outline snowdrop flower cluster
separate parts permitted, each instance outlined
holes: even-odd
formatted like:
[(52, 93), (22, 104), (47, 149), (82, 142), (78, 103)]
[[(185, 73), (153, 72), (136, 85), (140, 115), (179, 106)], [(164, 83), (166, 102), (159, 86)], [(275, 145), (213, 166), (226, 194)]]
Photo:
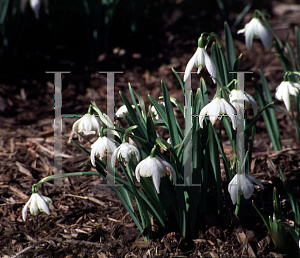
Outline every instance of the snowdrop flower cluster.
[[(39, 16), (40, 8), (43, 2), (44, 8), (44, 12), (48, 14), (49, 12), (48, 8), (49, 4), (48, 0), (29, 0), (29, 3), (35, 15), (36, 19), (39, 19)], [(21, 11), (24, 12), (27, 4), (28, 2), (28, 0), (22, 0), (21, 3)]]
[(99, 137), (97, 141), (93, 144), (91, 146), (91, 153), (90, 158), (91, 156), (91, 162), (93, 166), (96, 166), (95, 159), (95, 157), (97, 157), (101, 160), (106, 157), (107, 154), (112, 155), (117, 148), (113, 140), (110, 139), (104, 136), (103, 137)]
[(159, 191), (161, 177), (165, 176), (167, 173), (167, 169), (171, 172), (173, 180), (176, 184), (176, 173), (173, 167), (166, 161), (157, 156), (155, 157), (148, 156), (148, 157), (140, 162), (137, 166), (135, 170), (135, 173), (137, 181), (140, 182), (140, 177), (148, 177), (152, 176), (153, 182), (156, 189), (157, 193), (160, 193), (160, 189)]
[(253, 108), (254, 114), (257, 114), (257, 110), (258, 110), (256, 101), (255, 100), (251, 95), (244, 91), (244, 93), (243, 95), (243, 91), (239, 90), (233, 89), (230, 94), (229, 96), (230, 100), (230, 103), (235, 107), (238, 112), (242, 109), (242, 110), (247, 109), (250, 104), (251, 104)]
[[(83, 117), (76, 121), (73, 125), (71, 134), (70, 139), (72, 139), (74, 132), (82, 133), (86, 135), (96, 134), (97, 133), (98, 135), (101, 129), (102, 123), (99, 118), (89, 114), (85, 114)], [(78, 134), (79, 141), (82, 141), (82, 137)]]
[(126, 142), (124, 143), (122, 143), (119, 147), (115, 149), (112, 155), (111, 162), (114, 167), (115, 165), (116, 159), (117, 159), (122, 162), (124, 162), (125, 166), (127, 166), (130, 160), (133, 159), (133, 161), (138, 162), (140, 161), (140, 154), (137, 148), (134, 146)]
[(275, 98), (282, 101), (283, 100), (287, 110), (290, 112), (291, 111), (291, 107), (290, 96), (297, 96), (299, 92), (300, 88), (300, 84), (298, 83), (287, 81), (283, 81), (276, 89)]
[(228, 115), (230, 118), (232, 122), (232, 128), (236, 130), (236, 125), (237, 123), (236, 118), (236, 114), (237, 112), (235, 108), (223, 98), (219, 97), (215, 97), (210, 103), (203, 107), (204, 108), (200, 111), (199, 118), (200, 127), (203, 128), (203, 121), (205, 117), (206, 114), (208, 114), (211, 122), (214, 125), (217, 119), (221, 119), (223, 115)]
[(250, 51), (252, 47), (253, 38), (260, 38), (265, 48), (269, 50), (271, 49), (273, 36), (272, 32), (265, 24), (265, 23), (255, 16), (250, 22), (245, 25), (245, 27), (237, 32), (238, 34), (243, 33), (245, 36), (245, 40), (247, 48)]
[(260, 181), (248, 175), (244, 174), (236, 174), (231, 181), (228, 186), (228, 191), (230, 194), (233, 204), (237, 204), (238, 195), (243, 195), (245, 199), (249, 199), (253, 193), (254, 189), (253, 182), (255, 183), (263, 190), (264, 188)]
[(212, 60), (209, 56), (206, 51), (203, 37), (201, 36), (198, 41), (198, 47), (195, 53), (189, 61), (186, 67), (184, 75), (184, 82), (185, 82), (191, 73), (192, 70), (195, 64), (198, 69), (197, 71), (198, 75), (202, 69), (205, 65), (207, 69), (212, 78), (213, 82), (216, 83), (215, 79), (216, 77), (216, 69), (215, 65)]
[(28, 206), (30, 205), (30, 212), (32, 215), (36, 215), (40, 209), (41, 212), (42, 211), (43, 211), (47, 214), (50, 215), (50, 211), (48, 205), (53, 202), (52, 201), (51, 199), (45, 196), (41, 195), (37, 193), (33, 193), (28, 201), (25, 205), (22, 211), (22, 217), (24, 221), (26, 221), (27, 213)]

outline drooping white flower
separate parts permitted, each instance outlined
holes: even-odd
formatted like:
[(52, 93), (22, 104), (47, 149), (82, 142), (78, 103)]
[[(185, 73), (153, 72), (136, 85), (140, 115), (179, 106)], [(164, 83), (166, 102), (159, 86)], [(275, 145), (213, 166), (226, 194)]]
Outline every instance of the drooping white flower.
[(204, 47), (202, 48), (198, 47), (195, 53), (189, 61), (186, 67), (184, 75), (184, 82), (186, 81), (190, 74), (195, 64), (198, 69), (197, 72), (197, 74), (199, 74), (202, 68), (206, 66), (207, 69), (212, 78), (213, 82), (216, 83), (214, 79), (215, 77), (216, 79), (216, 69), (215, 65), (212, 60), (207, 53), (205, 48)]
[(159, 191), (161, 177), (165, 176), (167, 173), (167, 169), (171, 172), (173, 180), (173, 182), (176, 182), (176, 173), (173, 167), (166, 161), (157, 156), (152, 158), (149, 155), (148, 157), (140, 162), (137, 166), (135, 171), (135, 175), (137, 179), (138, 182), (140, 182), (140, 176), (144, 177), (148, 177), (152, 176), (153, 182), (156, 189), (157, 193), (160, 193), (160, 189)]
[[(158, 120), (162, 119), (157, 110), (155, 107), (156, 106), (151, 106), (150, 104), (149, 108), (149, 112), (153, 118), (154, 121), (158, 121)], [(165, 103), (163, 102), (159, 102), (158, 105), (165, 110)]]
[(235, 108), (223, 98), (217, 97), (215, 97), (210, 103), (205, 106), (204, 106), (199, 115), (199, 119), (200, 127), (203, 128), (203, 121), (205, 117), (206, 114), (208, 114), (211, 122), (214, 125), (217, 119), (221, 119), (222, 115), (228, 115), (230, 118), (232, 122), (232, 128), (236, 130), (236, 116), (237, 112)]
[[(124, 117), (128, 115), (129, 113), (128, 114), (128, 110), (126, 106), (127, 105), (122, 105), (118, 110), (116, 113), (116, 116), (119, 117)], [(135, 109), (135, 105), (132, 105), (132, 108)]]
[[(96, 134), (97, 133), (98, 135), (101, 129), (102, 123), (99, 118), (89, 114), (85, 114), (83, 117), (78, 120), (73, 124), (72, 131), (70, 137), (71, 140), (74, 133), (75, 132), (82, 133), (86, 135)], [(79, 141), (82, 141), (82, 137), (78, 134)]]
[(243, 33), (245, 34), (245, 40), (247, 48), (250, 52), (252, 46), (253, 38), (260, 38), (265, 48), (267, 48), (269, 51), (272, 46), (272, 42), (273, 36), (272, 32), (265, 24), (265, 23), (258, 18), (254, 17), (250, 22), (245, 25), (245, 27), (237, 32), (238, 34)]
[(253, 108), (254, 114), (254, 115), (257, 114), (257, 104), (255, 100), (251, 95), (244, 91), (244, 95), (243, 92), (241, 90), (237, 90), (233, 89), (230, 94), (229, 96), (230, 100), (230, 102), (236, 109), (238, 112), (241, 108), (243, 110), (249, 108), (247, 107), (251, 104)]
[(50, 211), (48, 205), (53, 202), (52, 201), (51, 199), (45, 196), (41, 195), (37, 193), (33, 193), (28, 201), (25, 205), (22, 211), (22, 217), (25, 222), (26, 220), (27, 214), (27, 210), (30, 203), (30, 213), (34, 215), (36, 215), (40, 209), (40, 211), (44, 211), (46, 214), (50, 215)]
[(97, 141), (91, 145), (91, 162), (93, 166), (96, 166), (95, 159), (95, 157), (98, 157), (99, 159), (103, 160), (104, 156), (105, 158), (107, 153), (111, 155), (117, 148), (113, 140), (110, 139), (104, 136), (105, 137), (99, 137)]
[(228, 186), (228, 191), (230, 194), (233, 204), (236, 204), (237, 202), (238, 195), (243, 195), (245, 199), (249, 199), (253, 193), (254, 189), (253, 182), (255, 183), (263, 190), (264, 188), (260, 181), (248, 175), (244, 174), (236, 174), (231, 181)]
[(276, 89), (275, 98), (282, 101), (283, 100), (287, 110), (290, 112), (291, 110), (291, 106), (290, 97), (291, 95), (296, 96), (298, 95), (300, 88), (300, 84), (288, 81), (283, 81)]
[[(35, 15), (36, 19), (39, 19), (39, 14), (41, 5), (43, 2), (44, 8), (44, 12), (48, 14), (49, 12), (48, 8), (49, 4), (48, 0), (29, 0), (30, 5)], [(21, 12), (24, 12), (27, 4), (28, 2), (28, 0), (22, 0), (21, 3)]]
[(121, 160), (119, 161), (124, 162), (125, 166), (127, 166), (130, 160), (131, 159), (132, 159), (136, 162), (139, 162), (140, 160), (140, 154), (137, 148), (134, 146), (130, 144), (125, 142), (126, 143), (122, 143), (117, 149), (115, 149), (112, 155), (111, 162), (114, 167), (115, 165), (116, 159)]

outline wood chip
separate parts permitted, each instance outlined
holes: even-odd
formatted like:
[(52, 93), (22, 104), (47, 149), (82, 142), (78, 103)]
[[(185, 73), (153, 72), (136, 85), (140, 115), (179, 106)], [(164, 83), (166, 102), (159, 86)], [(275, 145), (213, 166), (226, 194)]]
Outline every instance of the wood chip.
[(23, 164), (17, 161), (16, 162), (17, 167), (18, 165), (19, 172), (20, 172), (26, 175), (31, 178), (33, 177), (31, 173), (28, 169), (25, 168)]
[(12, 186), (9, 186), (9, 189), (15, 193), (20, 197), (25, 200), (28, 200), (29, 198), (29, 196), (28, 196), (21, 191), (16, 188)]
[(64, 195), (67, 196), (72, 197), (88, 200), (94, 202), (104, 207), (108, 208), (109, 206), (104, 203), (106, 202), (103, 202), (93, 197), (89, 196), (81, 196), (69, 194)]
[(248, 252), (249, 257), (253, 257), (255, 258), (256, 256), (251, 246), (248, 242), (248, 240), (245, 233), (243, 232), (238, 232), (240, 233), (236, 233), (237, 238), (240, 244), (246, 247)]

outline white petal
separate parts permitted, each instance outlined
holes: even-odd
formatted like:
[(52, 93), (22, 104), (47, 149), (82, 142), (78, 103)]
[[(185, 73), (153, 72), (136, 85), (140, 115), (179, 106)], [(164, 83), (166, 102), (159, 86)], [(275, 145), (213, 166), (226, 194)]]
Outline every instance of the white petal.
[(244, 34), (245, 32), (245, 28), (239, 30), (238, 29), (237, 34)]
[(287, 110), (290, 111), (291, 109), (290, 97), (288, 89), (285, 90), (287, 91), (283, 92), (282, 97), (283, 100)]
[(233, 204), (236, 204), (237, 203), (238, 193), (237, 176), (236, 174), (231, 181), (228, 186), (228, 191), (230, 194)]
[(246, 92), (244, 92), (245, 95), (249, 100), (253, 108), (254, 114), (255, 115), (257, 114), (258, 108), (257, 104), (255, 100), (251, 95)]
[(261, 40), (265, 48), (268, 48), (266, 49), (270, 50), (272, 46), (272, 42), (273, 36), (272, 32), (261, 20), (257, 20), (260, 21), (257, 23), (256, 32), (258, 36)]
[(117, 157), (117, 154), (119, 150), (122, 145), (121, 145), (116, 149), (115, 149), (111, 157), (111, 163), (114, 169), (116, 161)]
[(32, 195), (30, 198), (23, 208), (22, 213), (22, 217), (25, 222), (26, 220), (28, 207), (32, 199)]
[(205, 117), (205, 116), (210, 108), (210, 104), (212, 103), (210, 103), (208, 104), (202, 108), (201, 112), (200, 110), (199, 119), (199, 123), (201, 128), (203, 128), (203, 121)]
[(160, 189), (159, 191), (161, 176), (159, 172), (158, 174), (158, 170), (157, 172), (153, 173), (152, 177), (154, 185), (158, 194), (160, 193)]
[(166, 161), (158, 157), (156, 158), (159, 158), (161, 162), (162, 162), (165, 167), (169, 169), (172, 175), (173, 182), (176, 183), (176, 172), (172, 166), (171, 164), (170, 164)]
[(250, 51), (252, 47), (252, 43), (254, 34), (253, 27), (251, 23), (250, 22), (246, 28), (245, 26), (245, 38), (247, 49)]
[(215, 83), (217, 82), (213, 79), (216, 78), (216, 69), (215, 65), (212, 60), (209, 56), (205, 50), (204, 54), (205, 60), (205, 64), (208, 71), (211, 76), (214, 83)]
[(235, 131), (236, 129), (236, 116), (237, 112), (233, 106), (224, 99), (222, 99), (222, 100), (224, 104), (227, 115), (231, 118), (232, 123), (232, 127)]
[(210, 110), (208, 112), (210, 120), (213, 126), (215, 124), (216, 120), (217, 120), (220, 113), (221, 108), (220, 105), (220, 100), (219, 98), (215, 98), (211, 103)]
[(44, 211), (46, 214), (50, 215), (50, 211), (47, 203), (38, 193), (37, 198), (37, 205), (40, 211)]
[(142, 160), (136, 167), (135, 171), (135, 175), (138, 182), (140, 182), (140, 170), (143, 165), (142, 161), (143, 162)]
[(189, 76), (190, 75), (195, 63), (195, 61), (197, 57), (197, 50), (195, 53), (189, 61), (185, 70), (184, 78), (184, 82), (186, 81)]
[(264, 187), (261, 182), (257, 179), (251, 176), (247, 175), (245, 175), (247, 178), (255, 183), (256, 183), (263, 191)]
[(96, 149), (95, 148), (91, 148), (91, 152), (90, 156), (91, 158), (91, 162), (94, 167), (96, 167), (95, 160)]
[(293, 85), (291, 86), (298, 88), (296, 89), (300, 90), (300, 84), (299, 83), (291, 82), (289, 83)]
[(51, 204), (49, 203), (53, 203), (52, 202), (51, 198), (41, 195), (40, 195), (44, 200), (45, 202)]
[(139, 151), (135, 146), (131, 145), (131, 150), (132, 148), (134, 152), (134, 156), (136, 160), (134, 161), (139, 162), (140, 160), (140, 155)]
[(32, 197), (30, 205), (30, 212), (32, 215), (36, 215), (37, 214), (39, 209), (38, 207), (37, 200), (37, 195), (39, 194), (35, 193), (31, 195), (33, 196)]
[(243, 195), (245, 199), (249, 199), (253, 193), (254, 191), (254, 189), (252, 181), (248, 179), (245, 175), (238, 175), (238, 182), (239, 188), (243, 193)]
[(39, 19), (39, 12), (41, 4), (41, 1), (39, 0), (30, 0), (30, 4), (32, 9), (35, 14), (36, 19)]

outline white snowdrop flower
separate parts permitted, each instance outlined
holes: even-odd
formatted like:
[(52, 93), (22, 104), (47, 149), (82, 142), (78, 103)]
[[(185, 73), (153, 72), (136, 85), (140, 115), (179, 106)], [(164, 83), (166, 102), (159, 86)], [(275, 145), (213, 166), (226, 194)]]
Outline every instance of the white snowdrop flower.
[(273, 36), (272, 32), (265, 24), (265, 23), (258, 18), (254, 17), (250, 22), (245, 25), (245, 27), (237, 32), (238, 34), (243, 33), (245, 34), (245, 40), (247, 48), (250, 52), (252, 46), (253, 38), (260, 38), (265, 48), (267, 48), (269, 51), (272, 46), (272, 42)]
[(124, 162), (125, 166), (127, 166), (130, 160), (131, 159), (132, 159), (136, 162), (139, 162), (140, 160), (140, 154), (137, 148), (134, 146), (130, 144), (125, 142), (126, 143), (122, 143), (118, 148), (114, 150), (113, 155), (112, 153), (111, 163), (115, 166), (116, 159), (117, 159), (122, 162)]
[(232, 122), (232, 127), (235, 131), (237, 122), (236, 119), (236, 114), (237, 112), (235, 108), (223, 98), (217, 97), (210, 102), (210, 103), (205, 106), (204, 106), (199, 115), (199, 119), (200, 127), (203, 128), (203, 121), (205, 117), (206, 114), (208, 114), (211, 122), (214, 125), (217, 119), (221, 119), (223, 115), (228, 115), (230, 118)]
[(46, 214), (50, 215), (50, 211), (48, 205), (53, 202), (52, 201), (51, 199), (45, 196), (41, 195), (37, 193), (33, 193), (28, 201), (25, 205), (22, 211), (22, 217), (25, 222), (26, 220), (27, 214), (27, 210), (30, 203), (30, 212), (32, 215), (36, 215), (40, 209), (40, 211), (44, 211)]
[(202, 68), (206, 66), (207, 69), (212, 78), (213, 82), (215, 83), (217, 82), (213, 79), (216, 78), (216, 69), (215, 65), (212, 60), (207, 53), (205, 48), (203, 46), (202, 48), (198, 47), (195, 53), (189, 61), (186, 67), (184, 75), (184, 82), (186, 81), (190, 74), (195, 64), (198, 69), (197, 72), (197, 74), (199, 74)]
[[(162, 119), (157, 110), (155, 107), (156, 106), (151, 106), (150, 104), (149, 111), (149, 112), (152, 116), (154, 121), (157, 121)], [(160, 102), (157, 104), (165, 110), (165, 104), (164, 102)]]
[(168, 142), (171, 146), (171, 141), (170, 136), (167, 140), (167, 144)]
[(110, 139), (104, 136), (105, 137), (99, 137), (97, 141), (91, 145), (91, 162), (93, 166), (96, 166), (95, 159), (95, 157), (97, 157), (101, 160), (103, 160), (104, 156), (105, 158), (107, 153), (108, 154), (111, 155), (117, 148), (113, 140)]
[(298, 83), (287, 81), (283, 81), (276, 89), (275, 98), (282, 101), (283, 100), (287, 110), (290, 112), (291, 110), (291, 106), (290, 97), (291, 95), (296, 96), (298, 95), (300, 88), (300, 84)]
[[(124, 117), (128, 115), (129, 115), (128, 110), (126, 106), (127, 105), (124, 105), (120, 107), (116, 113), (116, 116), (119, 117)], [(136, 106), (132, 105), (132, 108), (135, 109), (135, 107)]]
[[(85, 114), (83, 117), (78, 120), (73, 124), (72, 131), (70, 137), (71, 140), (74, 133), (75, 132), (82, 133), (86, 135), (96, 134), (97, 133), (98, 135), (101, 129), (102, 123), (99, 118), (89, 114)], [(78, 134), (79, 141), (82, 141), (82, 137), (79, 135)]]
[(253, 193), (254, 189), (253, 182), (255, 183), (263, 190), (264, 188), (260, 181), (248, 175), (244, 174), (236, 174), (231, 181), (228, 186), (228, 191), (230, 194), (233, 204), (237, 204), (238, 195), (243, 195), (245, 199), (249, 199)]
[(135, 171), (135, 175), (137, 179), (138, 182), (140, 182), (140, 176), (144, 177), (148, 177), (152, 176), (152, 177), (157, 193), (160, 193), (160, 189), (159, 191), (161, 177), (165, 176), (167, 173), (167, 169), (171, 172), (173, 180), (176, 184), (176, 173), (173, 167), (166, 161), (157, 156), (152, 158), (149, 155), (148, 157), (140, 162), (137, 166)]
[(255, 100), (251, 95), (244, 91), (244, 95), (242, 91), (243, 90), (239, 90), (233, 89), (230, 94), (229, 96), (230, 100), (230, 102), (236, 109), (238, 112), (241, 108), (243, 110), (249, 108), (247, 107), (251, 104), (253, 108), (254, 114), (255, 115), (257, 114), (257, 110), (258, 110), (256, 101)]
[[(49, 12), (48, 8), (49, 4), (48, 0), (29, 0), (30, 5), (35, 15), (36, 19), (39, 19), (39, 16), (40, 8), (43, 2), (44, 8), (44, 12), (48, 14)], [(24, 12), (27, 4), (28, 2), (28, 0), (22, 0), (21, 3), (21, 12)]]

